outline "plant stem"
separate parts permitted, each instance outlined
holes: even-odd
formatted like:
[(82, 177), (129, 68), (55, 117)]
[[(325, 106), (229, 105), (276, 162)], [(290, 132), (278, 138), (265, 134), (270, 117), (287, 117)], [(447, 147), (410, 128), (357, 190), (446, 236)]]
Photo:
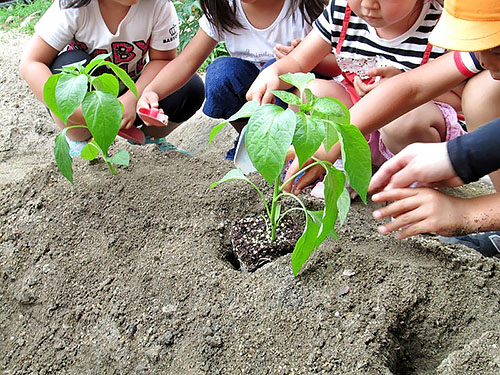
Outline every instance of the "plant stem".
[(279, 180), (279, 176), (275, 181), (274, 186), (273, 197), (271, 205), (270, 221), (271, 223), (271, 242), (273, 242), (276, 238), (276, 229), (278, 225), (278, 219), (280, 218), (276, 218), (276, 214), (277, 204), (280, 193)]

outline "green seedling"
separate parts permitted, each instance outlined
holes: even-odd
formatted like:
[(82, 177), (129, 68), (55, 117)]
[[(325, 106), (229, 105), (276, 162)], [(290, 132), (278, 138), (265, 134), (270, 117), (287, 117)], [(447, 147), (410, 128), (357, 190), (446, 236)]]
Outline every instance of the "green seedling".
[[(73, 176), (72, 159), (69, 153), (69, 146), (65, 135), (68, 130), (74, 128), (87, 128), (91, 134), (93, 139), (82, 150), (81, 157), (86, 160), (94, 160), (101, 154), (112, 173), (116, 175), (116, 165), (129, 165), (130, 156), (127, 151), (121, 150), (112, 156), (108, 155), (108, 150), (119, 132), (123, 113), (123, 105), (118, 99), (120, 88), (118, 77), (128, 89), (138, 96), (137, 90), (133, 81), (125, 71), (111, 62), (106, 60), (110, 54), (100, 54), (85, 66), (84, 61), (62, 67), (61, 72), (53, 75), (48, 79), (44, 86), (43, 94), (45, 102), (51, 111), (67, 125), (69, 118), (80, 106), (87, 125), (72, 125), (65, 128), (56, 136), (54, 150), (55, 157), (59, 171), (73, 184)], [(92, 75), (97, 68), (107, 66), (114, 74), (106, 73), (96, 76)]]
[[(338, 219), (342, 226), (350, 207), (350, 197), (345, 184), (347, 176), (350, 185), (359, 195), (365, 204), (369, 182), (371, 177), (371, 154), (367, 141), (357, 127), (350, 124), (350, 113), (346, 106), (336, 99), (328, 97), (317, 97), (305, 86), (315, 78), (313, 74), (296, 73), (279, 76), (282, 80), (296, 87), (300, 96), (284, 91), (274, 91), (273, 94), (285, 102), (298, 108), (297, 112), (271, 104), (260, 105), (255, 102), (248, 102), (239, 111), (226, 121), (213, 128), (210, 135), (209, 144), (218, 132), (228, 123), (243, 118), (249, 118), (245, 138), (245, 146), (251, 161), (255, 168), (273, 189), (272, 201), (268, 202), (260, 189), (239, 168), (229, 171), (220, 181), (213, 183), (211, 187), (227, 181), (236, 180), (245, 180), (256, 189), (264, 204), (266, 213), (265, 220), (270, 229), (270, 241), (276, 239), (276, 229), (285, 215), (294, 210), (302, 210), (305, 215), (305, 228), (294, 249), (291, 260), (293, 272), (296, 276), (315, 249), (328, 237), (338, 238), (335, 228)], [(309, 211), (297, 196), (283, 191), (284, 187), (302, 173), (316, 165), (321, 165), (324, 169), (325, 201), (323, 211)], [(322, 143), (327, 151), (339, 141), (345, 172), (338, 170), (329, 162), (316, 159), (312, 156)], [(292, 145), (298, 158), (301, 169), (287, 180), (282, 182), (280, 180), (287, 153)], [(298, 202), (298, 207), (294, 207), (283, 212), (280, 199), (287, 196), (291, 197)], [(313, 163), (305, 164), (312, 157)]]

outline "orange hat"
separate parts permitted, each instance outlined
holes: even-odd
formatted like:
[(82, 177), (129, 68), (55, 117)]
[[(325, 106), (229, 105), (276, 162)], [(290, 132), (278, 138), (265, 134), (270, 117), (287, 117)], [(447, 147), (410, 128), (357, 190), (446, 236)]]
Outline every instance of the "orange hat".
[(434, 45), (450, 50), (465, 51), (479, 51), (494, 48), (500, 45), (500, 0), (444, 0), (444, 10), (439, 21), (433, 30), (429, 38), (429, 42)]

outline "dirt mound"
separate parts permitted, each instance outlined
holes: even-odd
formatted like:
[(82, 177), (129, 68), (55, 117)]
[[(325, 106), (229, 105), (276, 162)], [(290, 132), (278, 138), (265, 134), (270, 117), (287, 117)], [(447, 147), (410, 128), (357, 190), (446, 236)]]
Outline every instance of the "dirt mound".
[(211, 147), (206, 145), (208, 131), (215, 123), (198, 114), (169, 138), (176, 145), (193, 152), (196, 156), (159, 152), (152, 146), (134, 147), (121, 140), (116, 146), (131, 151), (132, 166), (119, 169), (117, 178), (112, 176), (103, 164), (90, 165), (78, 159), (73, 187), (58, 174), (49, 151), (53, 141), (53, 127), (44, 109), (34, 99), (18, 75), (16, 66), (23, 37), (3, 35), (0, 62), (4, 95), (0, 100), (2, 120), (0, 150), (1, 191), (0, 196), (0, 369), (5, 374), (237, 374), (498, 374), (500, 369), (500, 338), (498, 334), (500, 298), (499, 261), (481, 258), (477, 253), (461, 247), (445, 246), (429, 235), (401, 241), (379, 235), (370, 214), (374, 206), (355, 202), (344, 226), (339, 231), (340, 240), (325, 240), (298, 278), (293, 277), (288, 254), (252, 273), (237, 272), (228, 260), (230, 224), (236, 219), (260, 213), (260, 199), (252, 188), (240, 182), (226, 183), (212, 190), (208, 187), (232, 167), (222, 159), (225, 149), (231, 146), (234, 134), (228, 129)]

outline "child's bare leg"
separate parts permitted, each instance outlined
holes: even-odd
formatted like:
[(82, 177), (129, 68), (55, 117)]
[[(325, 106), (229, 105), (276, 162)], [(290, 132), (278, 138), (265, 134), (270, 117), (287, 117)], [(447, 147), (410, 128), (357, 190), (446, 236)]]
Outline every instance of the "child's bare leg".
[[(73, 141), (85, 141), (87, 140), (92, 136), (87, 128), (74, 128), (69, 130), (65, 133), (69, 139)], [(57, 126), (62, 130), (68, 126), (77, 125), (84, 125), (84, 122), (77, 123), (77, 122), (71, 120), (71, 118), (67, 120), (68, 124), (67, 126), (56, 116), (51, 113), (51, 115)]]
[[(500, 106), (497, 104), (500, 103), (500, 82), (493, 79), (488, 71), (484, 71), (468, 80), (463, 91), (462, 98), (462, 106), (466, 121), (468, 131), (472, 131), (493, 120), (500, 117)], [(489, 175), (494, 185), (496, 190), (500, 192), (500, 171), (496, 171)]]
[(349, 94), (345, 88), (337, 82), (330, 80), (316, 79), (308, 84), (308, 88), (313, 92), (313, 94), (319, 97), (327, 97), (327, 96), (335, 98), (339, 100), (343, 103), (349, 108), (352, 107), (353, 104)]
[(387, 148), (394, 154), (399, 152), (411, 143), (420, 142), (424, 142), (431, 143), (444, 141), (446, 134), (446, 124), (440, 109), (434, 102), (428, 102), (398, 118), (380, 129), (382, 139)]

